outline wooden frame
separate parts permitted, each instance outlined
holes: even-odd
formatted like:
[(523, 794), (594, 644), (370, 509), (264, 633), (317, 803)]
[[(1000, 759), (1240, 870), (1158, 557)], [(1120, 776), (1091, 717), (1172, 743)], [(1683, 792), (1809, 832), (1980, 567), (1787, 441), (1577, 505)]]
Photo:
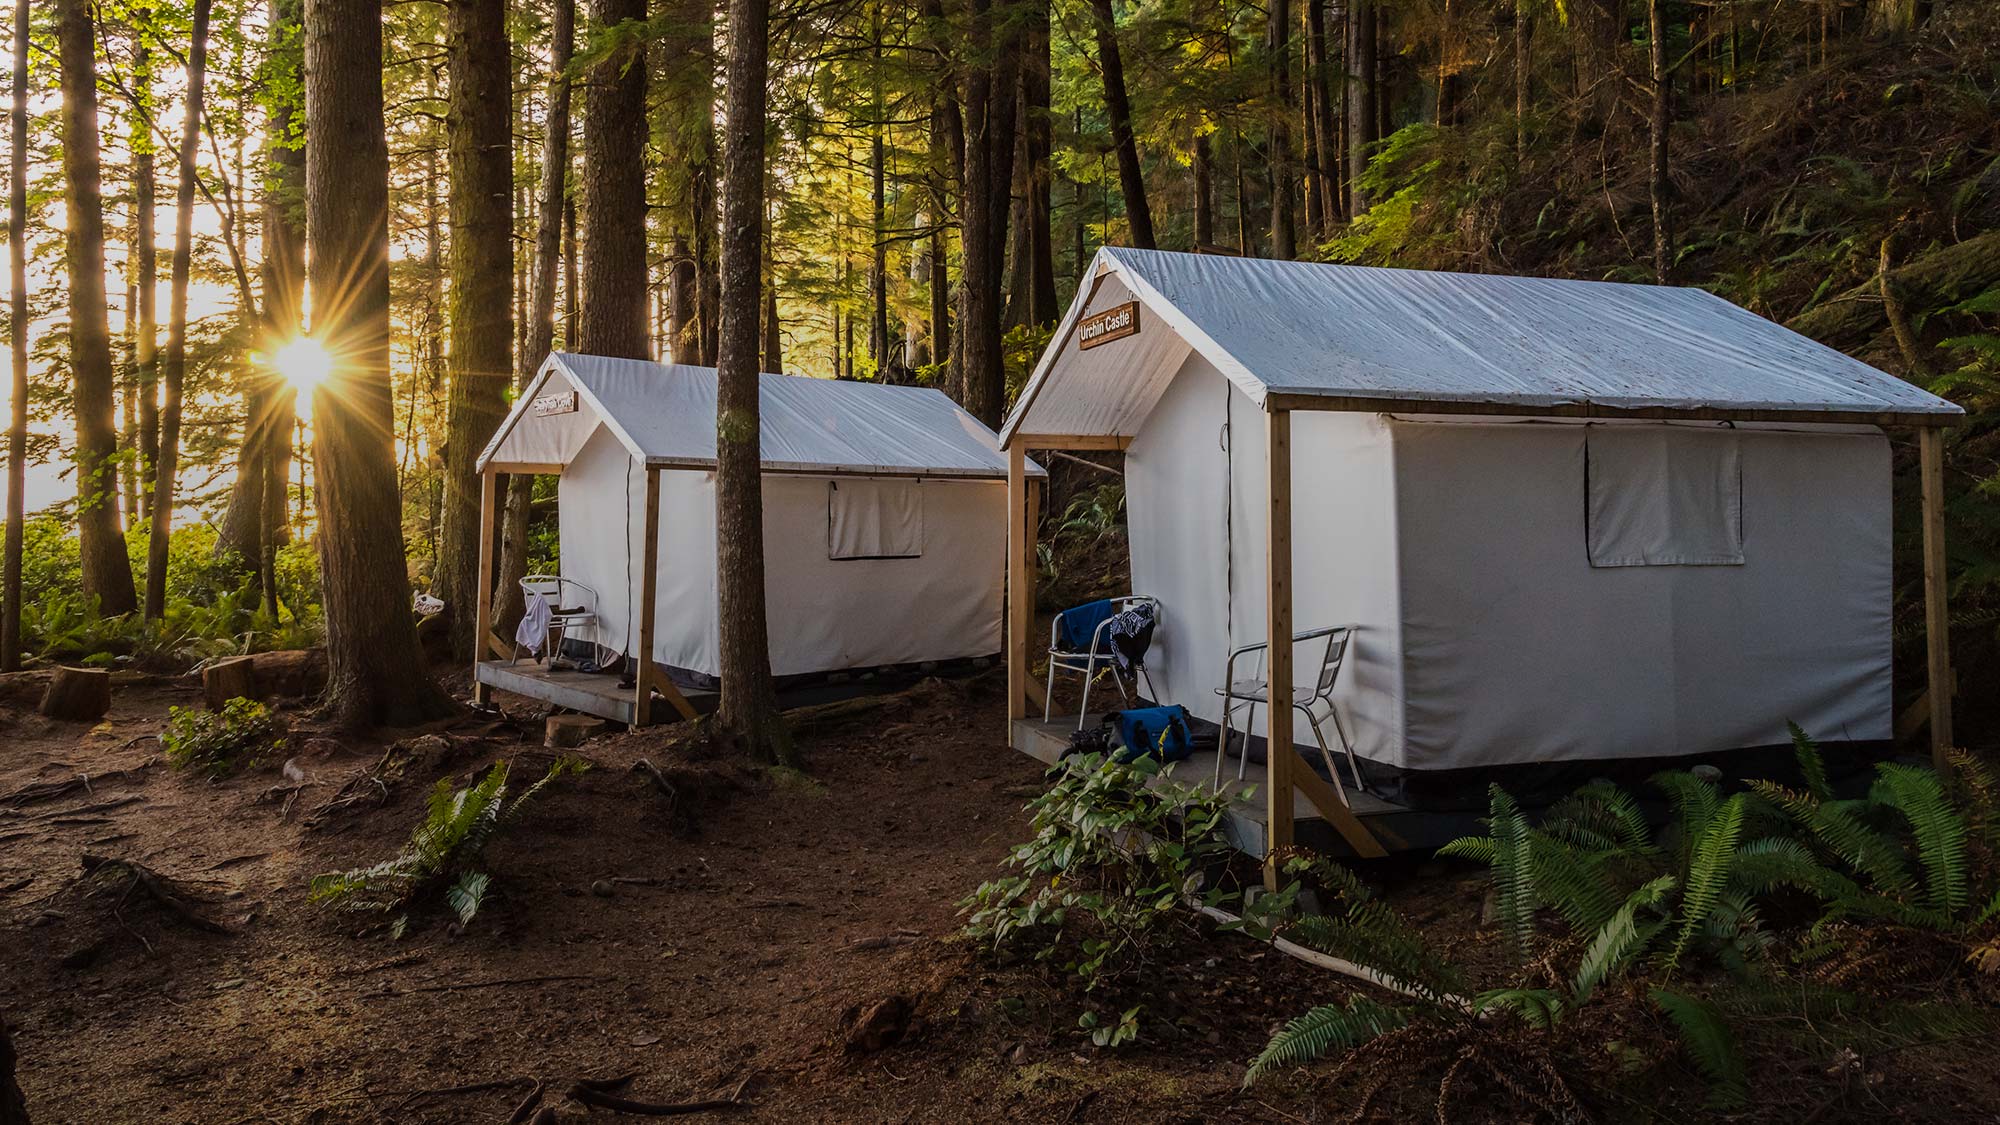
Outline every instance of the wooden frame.
[(475, 704), (484, 706), (490, 699), (490, 688), (478, 680), (477, 667), (482, 655), (481, 650), (490, 643), (493, 585), (495, 504), (498, 472), (490, 465), (480, 473), (480, 500), (477, 577), (476, 584), (476, 619), (473, 699)]
[(1927, 687), (1931, 750), (1934, 765), (1942, 771), (1953, 742), (1951, 703), (1954, 687), (1950, 664), (1948, 594), (1944, 534), (1942, 433), (1934, 427), (1919, 431), (1919, 450), (1922, 516), (1922, 550), (1925, 599)]

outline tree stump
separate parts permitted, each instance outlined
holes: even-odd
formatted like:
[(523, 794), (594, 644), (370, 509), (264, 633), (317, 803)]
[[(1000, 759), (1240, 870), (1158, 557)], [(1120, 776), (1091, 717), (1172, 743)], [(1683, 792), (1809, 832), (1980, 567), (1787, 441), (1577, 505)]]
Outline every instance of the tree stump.
[(104, 669), (60, 667), (55, 670), (39, 708), (39, 713), (52, 719), (92, 722), (102, 718), (109, 710), (111, 699), (110, 673)]
[(210, 711), (220, 711), (230, 699), (241, 697), (256, 700), (261, 699), (255, 659), (249, 656), (238, 656), (221, 659), (207, 665), (202, 671), (202, 684), (206, 705)]
[(327, 653), (323, 648), (297, 650), (282, 650), (255, 654), (249, 657), (255, 668), (257, 684), (267, 697), (297, 697), (316, 696), (324, 690), (328, 673)]
[(545, 747), (553, 749), (567, 749), (579, 746), (588, 738), (600, 733), (606, 728), (606, 721), (597, 717), (579, 714), (549, 715), (545, 725)]

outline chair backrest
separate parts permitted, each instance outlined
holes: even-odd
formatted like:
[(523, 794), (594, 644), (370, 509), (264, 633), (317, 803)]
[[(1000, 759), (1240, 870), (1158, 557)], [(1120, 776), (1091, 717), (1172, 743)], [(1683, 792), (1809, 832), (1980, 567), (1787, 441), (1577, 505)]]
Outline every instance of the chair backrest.
[(538, 593), (552, 602), (559, 608), (570, 602), (575, 593), (587, 595), (590, 602), (594, 602), (595, 592), (589, 587), (579, 582), (557, 575), (525, 575), (519, 583), (525, 595), (531, 596)]
[(1319, 672), (1315, 684), (1313, 698), (1316, 702), (1330, 697), (1340, 672), (1353, 630), (1350, 625), (1333, 629), (1326, 634), (1326, 643)]

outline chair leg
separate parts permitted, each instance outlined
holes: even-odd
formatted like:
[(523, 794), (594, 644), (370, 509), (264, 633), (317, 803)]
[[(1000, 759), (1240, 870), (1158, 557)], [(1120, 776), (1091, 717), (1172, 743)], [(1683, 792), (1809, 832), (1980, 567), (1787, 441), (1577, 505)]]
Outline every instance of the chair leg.
[(1350, 770), (1354, 778), (1356, 790), (1364, 790), (1364, 783), (1358, 767), (1358, 758), (1351, 741), (1344, 729), (1337, 706), (1330, 697), (1328, 700), (1329, 710), (1349, 763)]
[(1304, 713), (1308, 720), (1328, 770), (1330, 779), (1343, 804), (1348, 804), (1345, 786), (1340, 782), (1337, 766), (1330, 752), (1318, 720), (1308, 706), (1295, 708)]
[(1250, 772), (1250, 737), (1256, 734), (1256, 703), (1250, 703), (1250, 711), (1244, 712), (1244, 753), (1236, 761), (1236, 781), (1242, 781)]
[(1223, 711), (1212, 785), (1213, 790), (1220, 791), (1223, 764), (1226, 759), (1231, 726), (1232, 708), (1226, 695), (1223, 699)]
[(1087, 659), (1083, 677), (1083, 690), (1077, 725), (1077, 730), (1083, 730), (1088, 712), (1088, 701), (1092, 684), (1096, 673), (1094, 656)]
[(1057, 668), (1057, 662), (1052, 656), (1048, 662), (1047, 680), (1044, 700), (1045, 706), (1044, 723), (1052, 722), (1053, 692)]

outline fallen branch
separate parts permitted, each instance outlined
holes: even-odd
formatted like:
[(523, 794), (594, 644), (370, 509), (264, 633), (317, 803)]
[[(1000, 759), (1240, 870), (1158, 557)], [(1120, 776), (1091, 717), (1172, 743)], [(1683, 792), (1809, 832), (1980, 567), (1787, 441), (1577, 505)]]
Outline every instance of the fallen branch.
[(542, 1080), (537, 1079), (531, 1089), (506, 1120), (505, 1125), (524, 1125), (535, 1114), (541, 1103), (545, 1086)]
[(597, 974), (560, 974), (531, 977), (506, 978), (416, 986), (407, 988), (386, 987), (379, 995), (394, 995), (418, 993), (441, 992), (551, 982), (586, 981), (602, 981), (610, 978)]
[[(1278, 936), (1262, 939), (1243, 931), (1254, 940), (1263, 940), (1281, 952), (1309, 964), (1336, 972), (1407, 997), (1429, 1000), (1470, 1013), (1474, 1011), (1472, 1003), (1468, 998), (1448, 994), (1435, 996), (1407, 985), (1393, 977), (1366, 966), (1318, 952)], [(1226, 925), (1242, 923), (1242, 918), (1221, 909), (1190, 899), (1190, 903), (1201, 913)]]
[(890, 948), (912, 943), (921, 939), (922, 935), (917, 930), (899, 929), (886, 935), (854, 940), (849, 946), (850, 951), (857, 951)]
[(610, 1093), (601, 1085), (581, 1081), (573, 1085), (567, 1093), (568, 1098), (586, 1105), (634, 1115), (647, 1116), (674, 1116), (749, 1108), (748, 1104), (741, 1101), (741, 1096), (752, 1075), (746, 1074), (727, 1097), (676, 1103), (649, 1103), (621, 1097)]
[[(123, 807), (147, 800), (143, 795), (133, 795), (125, 797), (69, 809), (55, 810), (21, 818), (11, 823), (25, 824), (41, 822), (59, 818), (78, 817)], [(74, 821), (57, 821), (61, 823), (74, 823)]]
[(157, 764), (158, 758), (149, 758), (143, 762), (130, 768), (111, 770), (96, 774), (80, 773), (72, 778), (56, 781), (32, 783), (0, 796), (0, 806), (16, 807), (57, 798), (80, 789), (91, 793), (92, 783), (128, 777), (142, 772)]
[[(392, 1107), (391, 1114), (408, 1106), (417, 1100), (434, 1097), (442, 1097), (484, 1092), (514, 1087), (524, 1082), (535, 1081), (525, 1077), (507, 1078), (443, 1088), (413, 1091), (402, 1098)], [(538, 1090), (541, 1085), (538, 1081), (533, 1083)]]
[(232, 932), (225, 926), (202, 915), (172, 890), (169, 882), (145, 866), (134, 861), (104, 857), (85, 853), (81, 858), (81, 866), (88, 875), (112, 868), (122, 868), (132, 876), (133, 882), (127, 891), (134, 887), (143, 890), (158, 904), (194, 928), (210, 933), (227, 934)]

